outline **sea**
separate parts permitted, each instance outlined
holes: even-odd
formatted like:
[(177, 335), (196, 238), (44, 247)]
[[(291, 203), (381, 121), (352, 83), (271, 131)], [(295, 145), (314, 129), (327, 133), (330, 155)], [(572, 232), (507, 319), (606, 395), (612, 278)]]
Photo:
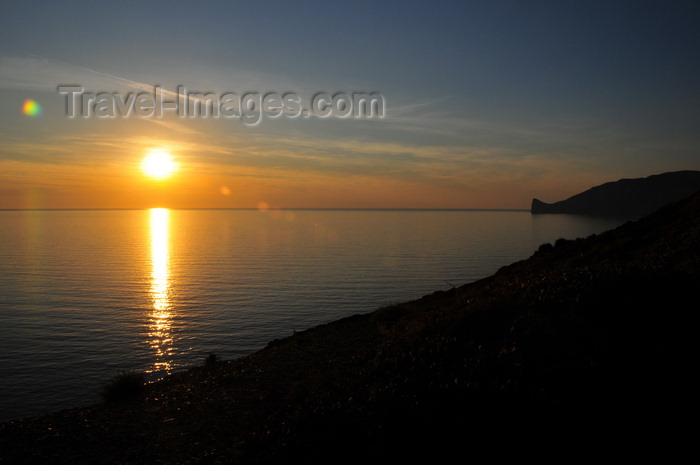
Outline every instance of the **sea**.
[(210, 353), (227, 360), (259, 351), (269, 342), (318, 325), (479, 280), (516, 261), (528, 258), (543, 243), (589, 236), (621, 225), (625, 219), (564, 215), (534, 215), (522, 210), (359, 210), (155, 209), (143, 210), (0, 210), (0, 422), (98, 403), (102, 386), (122, 371), (143, 371), (150, 382), (203, 362)]

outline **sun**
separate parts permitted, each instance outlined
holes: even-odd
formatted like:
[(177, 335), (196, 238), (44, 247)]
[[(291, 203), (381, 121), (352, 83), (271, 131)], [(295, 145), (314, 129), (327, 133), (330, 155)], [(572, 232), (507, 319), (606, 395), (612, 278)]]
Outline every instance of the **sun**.
[(149, 151), (148, 155), (144, 159), (142, 163), (142, 168), (145, 174), (156, 179), (163, 179), (169, 177), (177, 168), (177, 164), (168, 151), (161, 149), (154, 149)]

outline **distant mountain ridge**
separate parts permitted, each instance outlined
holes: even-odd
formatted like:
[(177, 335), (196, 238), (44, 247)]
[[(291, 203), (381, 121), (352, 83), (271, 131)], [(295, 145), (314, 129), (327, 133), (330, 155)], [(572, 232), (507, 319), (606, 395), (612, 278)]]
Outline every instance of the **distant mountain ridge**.
[(531, 208), (531, 214), (576, 214), (606, 216), (618, 216), (632, 219), (640, 217), (653, 212), (665, 205), (700, 191), (700, 171), (686, 170), (652, 175), (645, 178), (622, 179), (596, 186), (562, 201), (549, 204), (533, 198)]

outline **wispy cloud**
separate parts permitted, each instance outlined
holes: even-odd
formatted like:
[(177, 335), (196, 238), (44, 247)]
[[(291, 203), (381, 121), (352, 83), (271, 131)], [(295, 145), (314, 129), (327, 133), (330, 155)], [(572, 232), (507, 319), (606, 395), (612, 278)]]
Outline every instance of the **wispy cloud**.
[[(20, 57), (0, 56), (0, 88), (9, 89), (36, 91), (55, 91), (59, 85), (80, 85), (94, 89), (107, 90), (114, 88), (115, 92), (124, 89), (144, 89), (144, 85), (134, 81), (94, 70), (80, 66), (41, 57)], [(151, 85), (147, 88), (152, 90), (153, 86)]]

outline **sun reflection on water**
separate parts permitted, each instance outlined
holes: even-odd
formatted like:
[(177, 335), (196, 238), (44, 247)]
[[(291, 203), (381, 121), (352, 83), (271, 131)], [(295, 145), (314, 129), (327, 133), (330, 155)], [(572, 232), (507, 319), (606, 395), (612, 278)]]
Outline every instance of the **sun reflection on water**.
[(152, 310), (149, 320), (148, 342), (155, 355), (155, 361), (149, 372), (157, 372), (164, 371), (169, 374), (172, 367), (173, 340), (171, 328), (172, 324), (172, 316), (170, 296), (169, 232), (169, 209), (155, 208), (150, 210), (151, 260), (152, 265), (150, 294), (152, 301)]

